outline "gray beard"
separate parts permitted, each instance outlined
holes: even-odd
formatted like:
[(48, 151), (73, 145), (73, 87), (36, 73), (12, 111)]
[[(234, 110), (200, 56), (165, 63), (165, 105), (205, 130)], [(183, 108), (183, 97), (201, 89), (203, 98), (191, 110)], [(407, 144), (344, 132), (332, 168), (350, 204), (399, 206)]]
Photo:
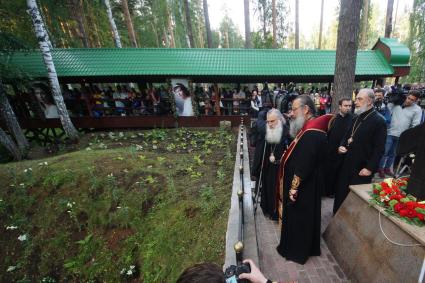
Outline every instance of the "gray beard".
[(362, 106), (364, 107), (355, 108), (354, 113), (354, 114), (359, 115), (360, 115), (365, 112), (367, 111), (367, 106)]
[(272, 144), (279, 144), (281, 140), (283, 131), (283, 127), (282, 122), (279, 121), (278, 123), (279, 123), (274, 129), (270, 128), (268, 124), (266, 130), (266, 138), (267, 143)]
[(303, 116), (298, 116), (300, 117), (297, 117), (293, 120), (292, 120), (290, 124), (290, 128), (289, 133), (292, 138), (295, 138), (304, 125), (305, 124), (305, 120)]

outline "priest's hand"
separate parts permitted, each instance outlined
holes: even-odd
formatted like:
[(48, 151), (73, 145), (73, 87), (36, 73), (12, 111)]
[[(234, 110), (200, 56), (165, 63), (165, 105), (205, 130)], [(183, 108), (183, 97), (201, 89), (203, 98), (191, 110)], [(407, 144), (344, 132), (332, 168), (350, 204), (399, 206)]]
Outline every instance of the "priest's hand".
[(289, 197), (291, 201), (295, 202), (297, 197), (297, 190), (291, 189), (290, 189), (289, 193)]
[(339, 146), (338, 149), (338, 153), (341, 154), (345, 154), (347, 152), (347, 148), (343, 146)]
[(359, 172), (359, 176), (369, 176), (373, 173), (371, 171), (366, 168), (364, 168)]

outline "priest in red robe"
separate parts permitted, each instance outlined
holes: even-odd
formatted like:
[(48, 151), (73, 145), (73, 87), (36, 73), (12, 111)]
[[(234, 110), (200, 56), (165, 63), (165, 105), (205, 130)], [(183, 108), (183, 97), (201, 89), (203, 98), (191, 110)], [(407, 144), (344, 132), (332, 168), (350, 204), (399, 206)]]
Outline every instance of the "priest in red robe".
[(308, 260), (309, 256), (320, 256), (321, 204), (321, 192), (324, 182), (322, 171), (326, 153), (327, 143), (326, 131), (333, 115), (324, 115), (315, 119), (315, 108), (314, 103), (308, 95), (300, 95), (294, 100), (290, 114), (291, 119), (290, 128), (290, 134), (294, 139), (281, 159), (279, 177), (279, 188), (277, 188), (277, 197), (282, 223), (281, 239), (277, 251), (288, 260), (303, 264)]

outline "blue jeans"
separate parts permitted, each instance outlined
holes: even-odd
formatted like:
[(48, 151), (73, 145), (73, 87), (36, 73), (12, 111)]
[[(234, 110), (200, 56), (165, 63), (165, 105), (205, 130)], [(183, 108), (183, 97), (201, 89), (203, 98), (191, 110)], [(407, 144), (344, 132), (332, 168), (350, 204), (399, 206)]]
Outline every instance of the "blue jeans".
[(385, 150), (384, 154), (380, 161), (379, 168), (384, 169), (388, 168), (389, 170), (393, 164), (395, 158), (397, 145), (398, 145), (399, 137), (388, 135), (386, 139)]

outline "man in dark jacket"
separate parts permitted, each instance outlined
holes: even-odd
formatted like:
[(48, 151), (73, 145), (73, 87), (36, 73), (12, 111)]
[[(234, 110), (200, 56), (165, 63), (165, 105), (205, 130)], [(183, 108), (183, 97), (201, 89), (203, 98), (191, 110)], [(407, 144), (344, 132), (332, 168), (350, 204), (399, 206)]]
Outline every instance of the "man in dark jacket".
[(325, 190), (324, 195), (329, 196), (335, 196), (335, 185), (337, 173), (342, 163), (343, 159), (343, 155), (338, 153), (338, 148), (341, 144), (341, 142), (348, 131), (352, 123), (353, 117), (351, 113), (352, 103), (351, 98), (346, 97), (339, 100), (339, 112), (332, 121), (328, 133), (328, 144), (326, 160), (327, 162), (324, 173), (325, 177)]
[(335, 214), (349, 193), (349, 187), (350, 185), (371, 183), (373, 174), (377, 171), (380, 159), (384, 153), (386, 134), (386, 126), (384, 118), (374, 108), (374, 93), (372, 89), (361, 89), (358, 94), (355, 101), (355, 113), (357, 116), (353, 121), (352, 125), (343, 140), (342, 144), (337, 151), (345, 157), (337, 177), (335, 200), (333, 211)]

